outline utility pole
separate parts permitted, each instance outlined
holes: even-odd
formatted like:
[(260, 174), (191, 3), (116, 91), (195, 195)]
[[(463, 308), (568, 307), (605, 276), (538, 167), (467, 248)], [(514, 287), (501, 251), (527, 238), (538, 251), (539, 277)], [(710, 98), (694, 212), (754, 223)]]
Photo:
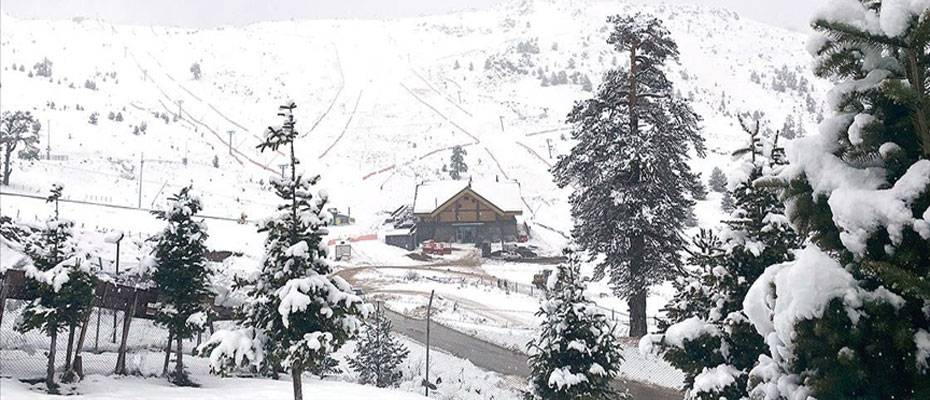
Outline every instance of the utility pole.
[(427, 311), (426, 328), (426, 367), (425, 378), (423, 384), (425, 388), (425, 393), (426, 397), (428, 397), (431, 384), (429, 380), (429, 360), (430, 338), (430, 330), (431, 308), (434, 294), (434, 290), (431, 290)]
[(549, 138), (546, 139), (548, 150), (549, 158), (552, 159), (552, 148), (551, 139)]
[(144, 153), (140, 155), (140, 164), (138, 188), (138, 203), (137, 208), (141, 208), (142, 198), (143, 171), (144, 163)]
[(501, 131), (504, 132), (504, 128), (503, 117), (502, 115), (498, 117), (500, 122)]
[(233, 153), (233, 136), (235, 132), (232, 130), (228, 130), (229, 138), (229, 143), (228, 141), (229, 147), (229, 154), (232, 155)]
[(183, 118), (182, 113), (183, 110), (182, 109), (183, 100), (178, 100), (178, 108), (179, 106), (178, 116), (179, 120)]

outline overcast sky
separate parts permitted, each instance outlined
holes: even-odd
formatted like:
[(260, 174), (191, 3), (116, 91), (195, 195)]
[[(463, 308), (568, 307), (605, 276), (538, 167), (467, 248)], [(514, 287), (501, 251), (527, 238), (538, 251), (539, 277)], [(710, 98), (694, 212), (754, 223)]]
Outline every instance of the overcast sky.
[[(1, 0), (0, 10), (14, 16), (26, 18), (68, 18), (76, 16), (99, 17), (115, 23), (170, 25), (190, 27), (207, 27), (228, 24), (234, 25), (273, 20), (329, 18), (388, 18), (440, 13), (456, 10), (486, 8), (501, 0), (265, 0), (261, 1), (247, 0)], [(704, 4), (732, 8), (747, 17), (783, 27), (800, 30), (805, 29), (813, 9), (827, 0), (627, 0), (634, 2), (683, 2)]]

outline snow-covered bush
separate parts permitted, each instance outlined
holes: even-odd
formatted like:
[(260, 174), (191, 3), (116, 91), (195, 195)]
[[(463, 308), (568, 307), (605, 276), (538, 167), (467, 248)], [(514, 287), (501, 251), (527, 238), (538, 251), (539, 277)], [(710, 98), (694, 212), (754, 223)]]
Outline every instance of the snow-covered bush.
[(360, 384), (372, 384), (378, 387), (396, 386), (403, 377), (400, 367), (409, 353), (405, 346), (392, 336), (392, 324), (380, 308), (366, 324), (364, 331), (358, 338), (354, 356), (348, 360), (349, 365), (358, 375)]
[(927, 83), (930, 60), (926, 53), (930, 39), (930, 3), (923, 1), (899, 1), (847, 0), (833, 2), (817, 15), (809, 49), (816, 58), (815, 73), (836, 82), (827, 102), (833, 114), (820, 125), (820, 134), (797, 139), (786, 150), (791, 165), (776, 176), (758, 181), (760, 185), (785, 187), (786, 215), (811, 243), (796, 255), (796, 260), (772, 266), (751, 286), (744, 303), (744, 312), (765, 341), (770, 351), (750, 373), (751, 394), (760, 399), (847, 399), (930, 398), (930, 372), (926, 367), (926, 333), (930, 327), (930, 126), (930, 90)]
[(581, 260), (573, 250), (565, 250), (566, 261), (560, 264), (547, 283), (549, 294), (536, 315), (543, 321), (537, 336), (527, 344), (531, 372), (529, 380), (529, 391), (533, 399), (547, 400), (574, 399), (615, 399), (627, 397), (625, 393), (617, 393), (612, 383), (623, 360), (620, 348), (616, 342), (616, 326), (584, 296), (585, 286), (580, 270)]

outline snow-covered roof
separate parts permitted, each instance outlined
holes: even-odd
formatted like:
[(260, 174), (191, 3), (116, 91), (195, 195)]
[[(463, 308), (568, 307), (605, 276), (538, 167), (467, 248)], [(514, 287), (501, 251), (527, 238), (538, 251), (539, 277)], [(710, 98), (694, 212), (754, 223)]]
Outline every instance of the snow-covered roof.
[(425, 182), (417, 186), (414, 202), (414, 213), (421, 214), (433, 212), (440, 206), (470, 185), (472, 191), (505, 212), (523, 212), (523, 207), (520, 194), (520, 187), (517, 182), (509, 181), (450, 180), (448, 181), (437, 181)]

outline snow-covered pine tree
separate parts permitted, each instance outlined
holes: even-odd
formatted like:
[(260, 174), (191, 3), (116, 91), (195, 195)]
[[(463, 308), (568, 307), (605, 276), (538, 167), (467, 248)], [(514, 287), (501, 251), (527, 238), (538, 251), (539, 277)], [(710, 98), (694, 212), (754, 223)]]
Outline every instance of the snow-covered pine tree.
[(326, 259), (326, 246), (322, 239), (326, 232), (325, 227), (330, 218), (325, 216), (327, 199), (325, 192), (313, 193), (313, 187), (320, 179), (319, 175), (305, 176), (297, 172), (298, 161), (295, 155), (293, 142), (298, 135), (293, 114), (296, 104), (290, 101), (280, 107), (279, 115), (284, 120), (281, 126), (268, 128), (259, 149), (276, 151), (283, 146), (289, 150), (290, 174), (289, 178), (273, 178), (270, 182), (276, 193), (284, 201), (278, 207), (275, 215), (262, 223), (259, 230), (267, 234), (265, 245), (266, 253), (257, 281), (249, 285), (247, 302), (240, 311), (240, 329), (217, 331), (197, 352), (210, 355), (212, 372), (224, 374), (244, 365), (250, 365), (267, 374), (276, 375), (279, 371), (290, 370), (295, 400), (302, 399), (301, 372), (315, 369), (350, 337), (354, 336), (371, 310), (371, 306), (353, 293), (350, 285), (340, 277), (331, 275), (332, 269)]
[(467, 153), (465, 149), (460, 145), (455, 145), (452, 150), (451, 163), (450, 161), (449, 169), (450, 177), (455, 180), (460, 180), (469, 169), (464, 160), (464, 157)]
[(168, 223), (163, 231), (149, 240), (154, 243), (153, 258), (154, 270), (151, 274), (159, 293), (159, 305), (155, 317), (155, 323), (168, 329), (170, 338), (177, 341), (175, 372), (169, 374), (169, 380), (179, 386), (189, 386), (193, 384), (184, 368), (183, 361), (183, 340), (190, 338), (203, 330), (209, 308), (205, 305), (211, 293), (209, 286), (212, 273), (205, 258), (207, 233), (203, 221), (198, 221), (193, 217), (202, 209), (199, 197), (193, 194), (191, 186), (187, 186), (169, 198), (169, 208), (164, 211), (153, 211), (157, 218)]
[(744, 303), (744, 312), (769, 345), (771, 357), (763, 357), (750, 374), (751, 393), (759, 399), (919, 399), (930, 398), (930, 187), (930, 53), (930, 12), (927, 2), (862, 0), (831, 3), (817, 15), (813, 26), (816, 32), (808, 47), (815, 58), (815, 73), (836, 83), (827, 102), (833, 113), (820, 126), (820, 134), (794, 140), (786, 150), (791, 166), (776, 176), (758, 181), (759, 185), (786, 188), (784, 196), (788, 218), (810, 244), (797, 253), (794, 261), (771, 266), (751, 287)]
[(611, 323), (584, 294), (585, 284), (580, 272), (580, 258), (574, 250), (567, 248), (564, 252), (566, 260), (559, 265), (547, 283), (548, 295), (536, 315), (543, 321), (537, 335), (527, 345), (530, 366), (529, 395), (538, 400), (613, 399), (629, 398), (626, 393), (619, 393), (614, 389), (612, 382), (623, 360), (615, 335), (616, 325)]
[(17, 154), (20, 159), (27, 160), (38, 159), (39, 153), (38, 145), (39, 139), (38, 133), (41, 128), (41, 123), (28, 111), (18, 111), (14, 112), (4, 111), (0, 115), (0, 144), (3, 154), (3, 185), (9, 185), (11, 170), (11, 158), (14, 152), (19, 148)]
[(666, 61), (678, 59), (677, 46), (659, 20), (654, 17), (639, 15), (609, 17), (613, 30), (607, 42), (630, 59), (630, 64), (608, 72), (594, 97), (576, 104), (568, 117), (576, 144), (568, 155), (562, 156), (552, 170), (559, 187), (573, 186), (574, 191), (569, 198), (575, 223), (572, 234), (579, 245), (599, 260), (595, 272), (596, 277), (609, 276), (614, 292), (628, 300), (631, 317), (630, 335), (636, 337), (646, 334), (646, 304), (648, 287), (678, 275), (683, 263), (680, 252), (687, 246), (682, 232), (694, 202), (685, 194), (695, 186), (696, 177), (687, 163), (691, 148), (703, 156), (704, 146), (698, 128), (699, 118), (684, 99), (675, 96), (673, 87), (663, 71)]
[[(63, 189), (62, 185), (54, 184), (47, 202), (54, 203), (54, 214), (45, 222), (45, 226), (29, 238), (24, 247), (24, 252), (32, 261), (24, 270), (27, 278), (25, 289), (28, 297), (35, 298), (26, 305), (15, 329), (23, 333), (36, 329), (40, 329), (51, 337), (46, 374), (46, 386), (49, 393), (58, 393), (58, 385), (55, 381), (55, 364), (58, 333), (67, 329), (73, 330), (83, 322), (91, 310), (96, 282), (96, 276), (89, 263), (83, 261), (77, 251), (72, 232), (73, 222), (60, 219), (58, 205)], [(73, 375), (71, 364), (66, 367), (66, 376)]]
[(760, 355), (769, 354), (763, 337), (759, 335), (742, 312), (742, 302), (749, 288), (768, 266), (793, 259), (791, 251), (801, 244), (799, 238), (790, 227), (784, 214), (784, 206), (773, 191), (754, 186), (754, 180), (783, 167), (783, 151), (777, 146), (777, 138), (771, 143), (764, 143), (759, 134), (759, 123), (749, 124), (741, 119), (741, 124), (748, 135), (747, 146), (734, 152), (734, 156), (743, 158), (743, 166), (737, 171), (743, 178), (733, 191), (734, 208), (718, 238), (711, 232), (703, 231), (695, 240), (697, 250), (689, 260), (698, 274), (688, 282), (675, 284), (680, 289), (667, 308), (667, 324), (664, 334), (649, 335), (641, 340), (641, 348), (647, 352), (654, 349), (675, 367), (685, 372), (686, 398), (706, 400), (728, 399), (733, 400), (748, 399), (748, 378)]
[(733, 212), (735, 208), (735, 201), (732, 194), (728, 191), (724, 191), (721, 199), (720, 206), (723, 211), (727, 213)]
[(359, 335), (354, 357), (348, 360), (349, 366), (359, 375), (359, 383), (366, 384), (372, 384), (378, 387), (385, 387), (396, 386), (402, 377), (402, 372), (399, 367), (409, 354), (409, 350), (392, 335), (392, 323), (384, 314), (383, 310), (379, 307), (376, 313), (367, 322), (363, 333)]
[(711, 176), (708, 183), (711, 189), (716, 192), (721, 193), (726, 191), (727, 183), (727, 179), (725, 175), (722, 170), (718, 167), (714, 167), (711, 173)]

